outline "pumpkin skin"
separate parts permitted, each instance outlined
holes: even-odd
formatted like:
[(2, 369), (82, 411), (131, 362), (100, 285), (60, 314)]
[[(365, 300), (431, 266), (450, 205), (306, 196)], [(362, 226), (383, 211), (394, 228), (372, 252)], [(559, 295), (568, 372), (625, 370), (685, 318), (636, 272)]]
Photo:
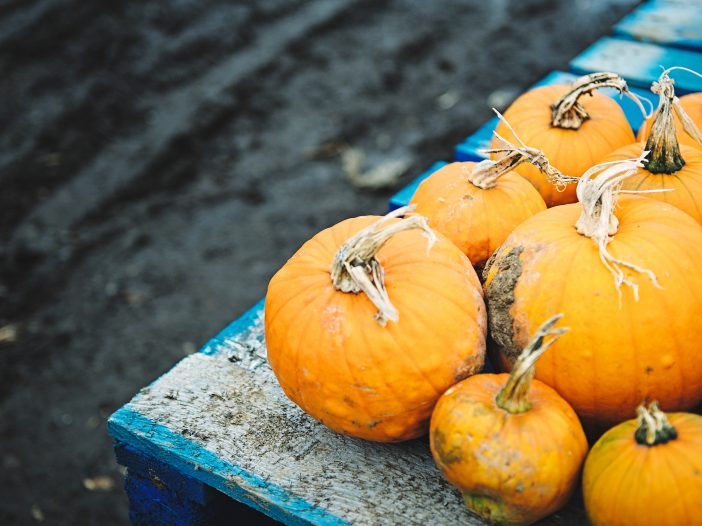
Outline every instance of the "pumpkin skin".
[(588, 448), (586, 438), (579, 420), (572, 408), (552, 388), (537, 380), (533, 380), (528, 394), (533, 407), (524, 413), (512, 414), (497, 405), (496, 398), (507, 382), (509, 374), (481, 374), (469, 378), (452, 387), (439, 399), (431, 419), (430, 444), (435, 461), (447, 480), (462, 491), (466, 505), (491, 523), (516, 525), (532, 523), (564, 506), (571, 497), (579, 479), (580, 469)]
[(421, 183), (410, 202), (416, 205), (416, 213), (427, 216), (430, 226), (447, 237), (466, 254), (475, 267), (481, 268), (516, 226), (539, 211), (545, 210), (546, 206), (540, 195), (528, 181), (513, 171), (503, 174), (497, 179), (495, 187), (487, 189), (480, 188), (471, 183), (466, 176), (479, 163), (469, 162), (454, 162), (442, 168)]
[[(556, 128), (551, 125), (552, 120), (551, 105), (571, 90), (569, 85), (551, 85), (534, 88), (516, 99), (503, 115), (524, 143), (543, 152), (553, 166), (566, 175), (578, 177), (607, 154), (634, 141), (634, 134), (620, 106), (609, 97), (597, 92), (581, 98), (579, 102), (590, 116), (577, 130)], [(569, 184), (561, 193), (535, 166), (524, 164), (517, 167), (515, 171), (529, 180), (540, 193), (548, 207), (576, 202), (575, 184)], [(519, 143), (502, 120), (495, 131), (511, 143)], [(499, 146), (498, 140), (493, 139), (493, 149)]]
[[(662, 173), (658, 174), (649, 172), (646, 168), (638, 168), (637, 173), (624, 181), (623, 189), (648, 190), (659, 190), (663, 188), (672, 188), (674, 191), (649, 193), (646, 197), (659, 200), (675, 206), (693, 217), (698, 223), (702, 224), (702, 151), (680, 143), (680, 152), (686, 164), (679, 170), (671, 174)], [(638, 157), (645, 148), (645, 143), (635, 143), (619, 149), (604, 158), (603, 162), (628, 159)]]
[(678, 437), (666, 443), (649, 446), (638, 444), (633, 435), (638, 425), (635, 419), (624, 422), (605, 433), (594, 445), (586, 460), (583, 475), (583, 492), (586, 511), (592, 523), (597, 526), (678, 526), (699, 524), (702, 513), (702, 417), (688, 413), (668, 413), (668, 421), (677, 429)]
[(620, 226), (607, 248), (614, 256), (653, 271), (662, 288), (655, 287), (646, 276), (637, 274), (635, 279), (639, 285), (639, 300), (624, 286), (621, 292), (621, 302), (611, 274), (602, 263), (596, 243), (592, 239), (578, 234), (574, 226), (581, 212), (580, 204), (556, 207), (537, 214), (520, 225), (508, 238), (485, 270), (485, 288), (493, 350), (501, 367), (509, 369), (518, 349), (522, 348), (546, 313), (563, 312), (571, 329), (567, 337), (557, 341), (539, 363), (535, 377), (556, 389), (572, 406), (590, 432), (601, 431), (628, 418), (643, 399), (658, 399), (665, 410), (684, 410), (692, 408), (702, 400), (702, 360), (698, 359), (702, 336), (699, 314), (702, 310), (702, 229), (688, 214), (662, 202), (637, 196), (622, 196), (615, 211)]
[(332, 286), (329, 269), (338, 250), (347, 239), (380, 218), (369, 216), (346, 220), (319, 233), (301, 247), (270, 281), (265, 306), (265, 333), (269, 363), (286, 395), (310, 415), (337, 432), (374, 441), (393, 442), (417, 437), (426, 434), (433, 405), (444, 390), (458, 381), (480, 370), (484, 362), (486, 326), (486, 314), (479, 280), (467, 257), (447, 239), (440, 235), (429, 251), (426, 237), (418, 230), (399, 232), (381, 248), (376, 257), (384, 269), (385, 285), (390, 299), (400, 313), (399, 321), (382, 326), (373, 319), (377, 309), (364, 293), (357, 294), (340, 292)]
[[(680, 103), (684, 110), (696, 125), (699, 130), (702, 131), (702, 92), (698, 93), (694, 93), (679, 97)], [(702, 146), (685, 132), (677, 115), (673, 115), (678, 139), (681, 145), (687, 145), (702, 151)], [(637, 136), (638, 141), (645, 142), (648, 137), (655, 115), (645, 120), (640, 129)]]

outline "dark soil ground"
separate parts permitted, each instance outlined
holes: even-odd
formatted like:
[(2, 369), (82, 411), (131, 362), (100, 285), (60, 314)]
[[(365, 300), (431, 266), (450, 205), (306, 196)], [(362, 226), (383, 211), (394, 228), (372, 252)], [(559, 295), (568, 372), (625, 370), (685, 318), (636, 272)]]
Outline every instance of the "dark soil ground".
[(490, 105), (499, 105), (553, 69), (567, 67), (567, 61), (601, 35), (637, 2), (630, 0), (527, 1), (315, 0), (108, 2), (70, 0), (6, 0), (0, 3), (0, 184), (0, 485), (0, 524), (127, 524), (127, 504), (105, 426), (106, 418), (140, 388), (164, 372), (263, 296), (270, 276), (302, 242), (321, 229), (353, 214), (382, 213), (392, 189), (371, 192), (357, 189), (343, 176), (338, 150), (343, 144), (364, 150), (369, 166), (400, 158), (412, 163), (402, 185), (435, 160), (450, 159), (455, 144), (491, 117)]

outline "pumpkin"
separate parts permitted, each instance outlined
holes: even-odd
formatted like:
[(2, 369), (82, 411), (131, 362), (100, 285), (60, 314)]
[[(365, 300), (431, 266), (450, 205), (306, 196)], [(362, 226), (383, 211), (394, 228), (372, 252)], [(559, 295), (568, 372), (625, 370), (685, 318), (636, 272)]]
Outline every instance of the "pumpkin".
[(536, 377), (554, 388), (572, 405), (589, 431), (601, 431), (628, 418), (641, 400), (658, 398), (665, 410), (687, 410), (702, 401), (702, 362), (699, 358), (702, 327), (698, 319), (702, 308), (702, 227), (680, 210), (659, 201), (635, 195), (618, 196), (616, 188), (642, 164), (640, 159), (594, 168), (585, 173), (577, 185), (580, 203), (555, 207), (534, 215), (515, 229), (484, 269), (484, 287), (489, 314), (490, 350), (501, 367), (509, 370), (545, 313), (564, 312), (573, 329), (540, 361)]
[[(504, 114), (505, 120), (509, 122), (518, 136), (527, 144), (542, 151), (554, 167), (569, 176), (578, 177), (606, 155), (620, 147), (634, 142), (634, 135), (622, 109), (613, 99), (593, 91), (599, 88), (612, 87), (632, 97), (624, 80), (613, 73), (597, 73), (579, 78), (571, 85), (551, 85), (534, 88), (517, 98)], [(530, 181), (540, 193), (549, 207), (576, 201), (575, 186), (571, 184), (561, 191), (553, 185), (544, 174), (533, 166), (523, 165), (515, 170)], [(515, 138), (508, 126), (501, 122), (495, 131), (510, 142), (515, 142)]]
[[(702, 92), (685, 95), (679, 98), (679, 105), (690, 118), (696, 126), (698, 130), (702, 130)], [(687, 134), (678, 116), (673, 116), (677, 134), (680, 144), (690, 146), (698, 149), (702, 149), (702, 145), (691, 136)], [(638, 140), (642, 142), (646, 141), (649, 135), (655, 116), (651, 116), (645, 120), (637, 136)]]
[(349, 219), (319, 233), (303, 245), (271, 279), (265, 303), (265, 334), (269, 363), (285, 394), (310, 415), (337, 432), (374, 441), (393, 442), (417, 437), (426, 433), (434, 404), (443, 391), (458, 381), (480, 370), (484, 362), (486, 325), (486, 314), (479, 280), (467, 257), (445, 237), (432, 231), (422, 216), (396, 218), (412, 209), (400, 208), (384, 218), (372, 216)]
[[(603, 162), (621, 160), (639, 156), (643, 150), (648, 152), (647, 160), (637, 173), (624, 182), (624, 188), (645, 191), (656, 191), (648, 196), (668, 203), (679, 208), (692, 216), (697, 222), (702, 224), (702, 136), (699, 131), (689, 125), (688, 118), (680, 108), (676, 100), (673, 81), (668, 75), (667, 69), (651, 89), (660, 96), (660, 103), (646, 143), (634, 143), (623, 147), (604, 157)], [(686, 121), (685, 128), (691, 135), (686, 133), (678, 134), (674, 120), (673, 110)], [(695, 137), (700, 140), (699, 149), (685, 144), (679, 144), (678, 139), (684, 136), (691, 140)], [(673, 191), (658, 191), (662, 189), (668, 189)]]
[(532, 382), (535, 361), (566, 329), (551, 329), (561, 316), (554, 316), (543, 325), (519, 357), (511, 374), (482, 374), (471, 377), (450, 388), (438, 401), (431, 419), (430, 446), (435, 461), (446, 479), (462, 492), (465, 504), (474, 513), (492, 523), (516, 525), (530, 524), (558, 510), (569, 500), (578, 482), (581, 466), (587, 451), (587, 441), (581, 425), (574, 411), (556, 391), (538, 380)]
[(539, 211), (547, 208), (540, 195), (528, 181), (514, 171), (515, 167), (524, 162), (532, 162), (546, 170), (548, 163), (541, 152), (524, 147), (519, 148), (506, 142), (499, 151), (504, 155), (498, 160), (484, 160), (479, 163), (469, 162), (457, 162), (446, 165), (421, 183), (411, 201), (418, 213), (427, 217), (431, 227), (445, 235), (465, 253), (476, 268), (480, 269), (516, 226)]
[(653, 402), (648, 409), (642, 406), (637, 410), (639, 418), (626, 421), (609, 430), (595, 443), (586, 460), (583, 475), (584, 504), (590, 521), (596, 526), (622, 526), (629, 525), (652, 526), (677, 526), (699, 524), (702, 516), (702, 417), (696, 414), (684, 413), (663, 414)]

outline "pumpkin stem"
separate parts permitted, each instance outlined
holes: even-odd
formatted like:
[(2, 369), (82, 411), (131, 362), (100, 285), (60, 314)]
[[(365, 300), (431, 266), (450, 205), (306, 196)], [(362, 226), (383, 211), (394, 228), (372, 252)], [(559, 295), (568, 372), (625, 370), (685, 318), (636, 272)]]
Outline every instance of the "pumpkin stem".
[(516, 146), (505, 139), (495, 131), (494, 135), (498, 140), (499, 148), (479, 150), (484, 154), (498, 154), (496, 159), (486, 159), (478, 163), (467, 177), (472, 184), (481, 189), (488, 189), (496, 186), (498, 178), (512, 170), (521, 163), (528, 162), (537, 167), (551, 183), (558, 185), (560, 190), (565, 188), (565, 176), (549, 163), (545, 155), (541, 150), (529, 147), (523, 143), (511, 126), (499, 111), (493, 108), (498, 117), (510, 130), (520, 146)]
[(674, 119), (673, 112), (678, 116), (686, 133), (702, 145), (702, 135), (692, 120), (684, 110), (674, 91), (674, 80), (667, 75), (671, 70), (680, 69), (700, 75), (695, 72), (681, 67), (674, 67), (663, 71), (658, 80), (652, 83), (651, 91), (659, 96), (659, 103), (653, 123), (647, 140), (645, 149), (650, 151), (646, 165), (648, 171), (655, 174), (673, 174), (685, 166), (685, 162), (680, 151)]
[(623, 180), (633, 175), (642, 164), (648, 152), (643, 152), (639, 158), (621, 161), (602, 163), (591, 168), (581, 176), (575, 192), (582, 207), (581, 214), (575, 225), (577, 232), (593, 239), (598, 246), (601, 261), (614, 277), (615, 283), (621, 301), (621, 284), (631, 287), (638, 302), (638, 284), (627, 275), (626, 270), (646, 274), (654, 285), (660, 288), (655, 274), (651, 271), (614, 257), (608, 250), (607, 246), (617, 232), (619, 219), (613, 213), (620, 193), (647, 193), (651, 191), (627, 191), (621, 189)]
[[(562, 318), (564, 314), (557, 314), (546, 321), (538, 328), (536, 333), (529, 343), (523, 350), (517, 359), (505, 386), (497, 395), (496, 402), (498, 407), (512, 414), (524, 413), (532, 408), (528, 395), (531, 383), (535, 373), (535, 364), (539, 357), (562, 335), (571, 329), (567, 328), (552, 329), (554, 325)], [(548, 336), (553, 336), (548, 341), (544, 340)]]
[(414, 210), (416, 206), (410, 205), (393, 211), (348, 239), (338, 251), (330, 268), (331, 279), (335, 289), (342, 292), (358, 294), (363, 291), (378, 309), (375, 318), (381, 326), (385, 326), (388, 319), (395, 322), (399, 321), (399, 313), (390, 300), (384, 282), (384, 272), (375, 255), (389, 239), (399, 232), (412, 229), (422, 229), (428, 240), (428, 251), (438, 237), (429, 227), (425, 216), (413, 215), (385, 227), (390, 220), (404, 215)]
[(626, 81), (615, 73), (607, 72), (600, 72), (583, 76), (575, 80), (571, 86), (571, 90), (562, 97), (558, 101), (551, 105), (552, 117), (551, 125), (558, 128), (576, 130), (580, 128), (585, 120), (590, 118), (585, 109), (579, 102), (579, 98), (586, 94), (591, 94), (595, 89), (608, 88), (613, 88), (632, 99), (639, 107), (645, 117), (648, 115), (639, 98), (629, 91)]
[(648, 409), (642, 404), (637, 409), (637, 421), (638, 425), (634, 435), (637, 443), (651, 447), (657, 445), (666, 443), (677, 438), (678, 434), (676, 428), (670, 424), (665, 413), (658, 408), (658, 404), (654, 401), (649, 405)]

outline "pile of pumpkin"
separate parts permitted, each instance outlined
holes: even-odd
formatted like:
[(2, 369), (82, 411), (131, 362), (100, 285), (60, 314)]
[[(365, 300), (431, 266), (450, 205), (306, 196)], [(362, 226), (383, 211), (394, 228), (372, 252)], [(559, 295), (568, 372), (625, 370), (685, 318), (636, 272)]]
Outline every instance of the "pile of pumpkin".
[[(702, 417), (689, 413), (702, 402), (702, 107), (702, 93), (676, 98), (668, 69), (651, 88), (661, 98), (657, 110), (642, 127), (638, 143), (618, 103), (594, 90), (609, 86), (629, 95), (625, 81), (610, 72), (581, 77), (571, 86), (547, 86), (531, 90), (513, 102), (498, 127), (488, 161), (450, 163), (420, 184), (410, 207), (382, 217), (356, 217), (326, 229), (304, 244), (271, 280), (264, 310), (269, 362), (286, 395), (310, 415), (339, 433), (374, 441), (397, 442), (429, 434), (433, 457), (446, 479), (460, 489), (468, 508), (492, 523), (529, 524), (559, 509), (569, 500), (583, 475), (584, 508), (593, 524), (691, 524), (702, 516)], [(507, 374), (480, 374), (487, 351), (492, 362)], [(592, 442), (609, 428), (588, 453), (587, 433)]]

